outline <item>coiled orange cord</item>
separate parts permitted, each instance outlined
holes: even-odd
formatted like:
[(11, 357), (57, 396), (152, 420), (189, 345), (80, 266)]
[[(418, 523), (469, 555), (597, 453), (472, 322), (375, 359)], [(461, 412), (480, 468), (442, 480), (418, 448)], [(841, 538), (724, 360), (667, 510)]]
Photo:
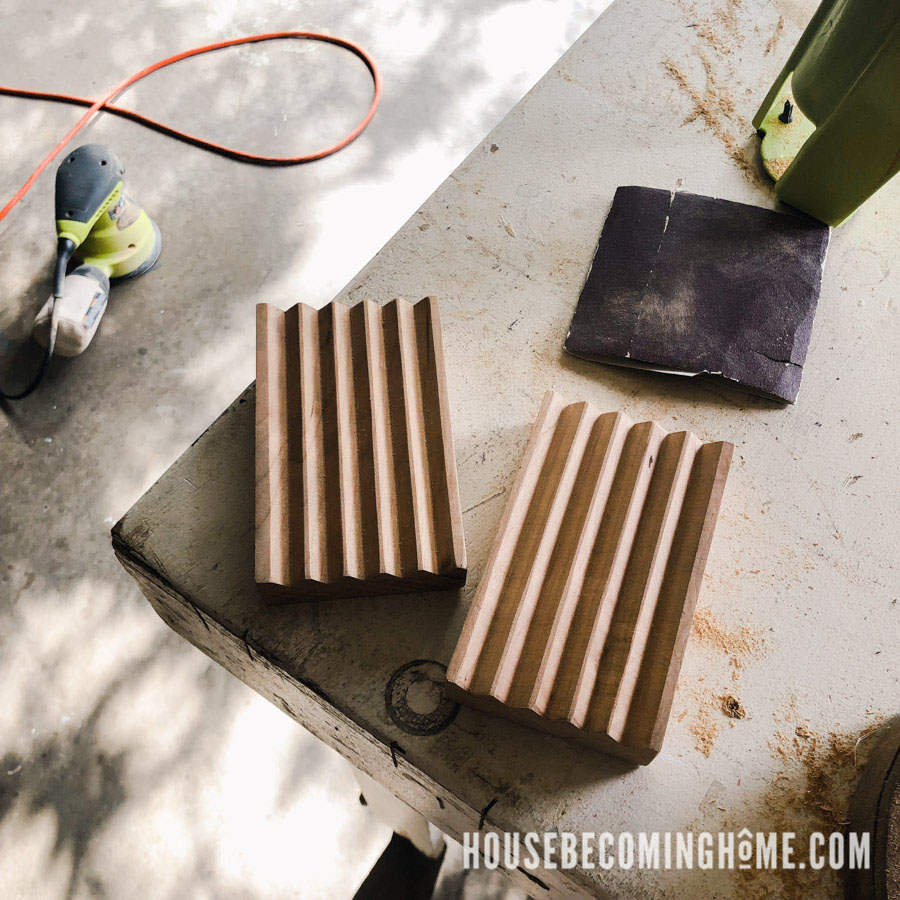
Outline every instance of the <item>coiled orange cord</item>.
[[(351, 41), (330, 35), (303, 31), (285, 31), (243, 37), (210, 44), (185, 51), (159, 61), (128, 77), (116, 85), (104, 96), (96, 100), (72, 95), (42, 91), (34, 91), (0, 86), (0, 94), (19, 97), (61, 102), (90, 108), (41, 162), (18, 191), (0, 211), (0, 222), (30, 189), (44, 170), (75, 136), (101, 111), (113, 113), (173, 137), (226, 157), (259, 165), (282, 166), (297, 165), (324, 158), (341, 150), (358, 137), (371, 121), (379, 102), (381, 93), (381, 80), (375, 63), (365, 50)], [(163, 68), (191, 57), (234, 46), (283, 39), (296, 39), (326, 42), (349, 50), (362, 60), (372, 76), (374, 89), (371, 104), (359, 124), (347, 135), (332, 146), (313, 153), (291, 157), (262, 156), (222, 145), (174, 128), (156, 120), (112, 103), (116, 96), (134, 83)]]

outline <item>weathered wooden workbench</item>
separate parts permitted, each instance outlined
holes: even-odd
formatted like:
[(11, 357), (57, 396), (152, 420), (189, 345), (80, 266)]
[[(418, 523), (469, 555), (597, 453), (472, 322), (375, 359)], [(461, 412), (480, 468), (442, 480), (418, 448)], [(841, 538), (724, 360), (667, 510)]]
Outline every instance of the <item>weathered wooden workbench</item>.
[[(113, 529), (115, 550), (165, 622), (452, 836), (475, 828), (488, 804), (485, 827), (514, 831), (629, 831), (831, 829), (841, 819), (871, 725), (896, 710), (898, 697), (897, 472), (898, 272), (898, 185), (891, 185), (833, 236), (800, 401), (787, 409), (697, 381), (597, 366), (564, 356), (563, 339), (615, 186), (636, 183), (772, 205), (771, 188), (758, 169), (750, 117), (815, 4), (802, 0), (619, 0), (464, 162), (339, 297), (346, 303), (436, 294), (440, 301), (470, 569), (468, 586), (462, 591), (267, 608), (253, 586), (253, 388), (240, 397)], [(650, 767), (637, 769), (464, 708), (455, 718), (428, 683), (448, 660), (484, 563), (533, 418), (546, 389), (737, 445), (733, 467), (663, 752)], [(519, 883), (537, 898), (574, 890), (627, 897), (830, 896), (839, 891), (834, 873), (791, 871), (519, 872)]]

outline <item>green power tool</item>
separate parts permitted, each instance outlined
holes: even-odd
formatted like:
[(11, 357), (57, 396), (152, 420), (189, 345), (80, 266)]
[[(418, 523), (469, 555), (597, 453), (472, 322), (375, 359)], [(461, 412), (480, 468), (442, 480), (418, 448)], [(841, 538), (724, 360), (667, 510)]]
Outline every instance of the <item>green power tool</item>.
[[(33, 336), (46, 349), (42, 363), (28, 387), (16, 393), (0, 392), (5, 399), (20, 399), (31, 393), (43, 378), (53, 354), (64, 356), (77, 356), (90, 344), (106, 309), (111, 281), (134, 278), (148, 271), (159, 258), (161, 239), (158, 227), (135, 201), (125, 194), (123, 183), (124, 167), (114, 153), (103, 145), (89, 144), (68, 153), (56, 172), (56, 214), (57, 248), (52, 295), (34, 320)], [(67, 275), (67, 267), (74, 256), (79, 264)]]
[(897, 88), (900, 71), (900, 2), (896, 0), (823, 0), (752, 121), (762, 135), (760, 150), (764, 166), (775, 182), (777, 197), (830, 225), (838, 225), (900, 171), (900, 93)]

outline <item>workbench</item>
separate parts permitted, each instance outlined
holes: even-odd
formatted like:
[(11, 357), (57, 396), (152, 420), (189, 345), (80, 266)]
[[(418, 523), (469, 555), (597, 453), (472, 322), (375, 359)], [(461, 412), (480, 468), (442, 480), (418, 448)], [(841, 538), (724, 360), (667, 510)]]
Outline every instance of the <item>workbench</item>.
[[(786, 407), (697, 379), (600, 366), (566, 356), (561, 347), (615, 187), (629, 183), (695, 192), (773, 207), (772, 188), (759, 167), (750, 119), (815, 5), (788, 0), (691, 1), (617, 0), (337, 297), (346, 304), (434, 295), (439, 299), (469, 567), (463, 591), (269, 606), (258, 598), (253, 577), (254, 391), (249, 387), (113, 528), (114, 550), (165, 622), (445, 832), (459, 839), (465, 831), (740, 831), (830, 831), (839, 826), (873, 725), (895, 712), (898, 695), (897, 473), (898, 271), (900, 189), (893, 183), (833, 234), (799, 402)], [(479, 579), (541, 398), (549, 387), (572, 400), (736, 444), (734, 461), (663, 748), (651, 766), (638, 768), (443, 700), (439, 685)], [(532, 896), (700, 897), (837, 896), (840, 884), (834, 872), (525, 870), (512, 876)], [(302, 284), (283, 306), (303, 300)], [(256, 298), (247, 296), (248, 328)]]

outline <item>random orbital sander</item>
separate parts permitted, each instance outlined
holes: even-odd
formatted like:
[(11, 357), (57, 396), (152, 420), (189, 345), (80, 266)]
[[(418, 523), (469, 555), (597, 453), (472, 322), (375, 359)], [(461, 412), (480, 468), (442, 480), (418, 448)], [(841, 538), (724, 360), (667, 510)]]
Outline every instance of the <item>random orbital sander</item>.
[[(124, 167), (115, 154), (102, 144), (88, 144), (68, 153), (57, 170), (55, 203), (57, 246), (52, 295), (35, 318), (33, 336), (45, 349), (43, 360), (35, 376), (25, 389), (15, 393), (0, 392), (5, 399), (19, 399), (31, 393), (43, 378), (53, 354), (70, 357), (82, 353), (91, 342), (106, 309), (111, 282), (134, 278), (148, 271), (158, 259), (161, 247), (161, 236), (158, 228), (148, 215), (123, 189)], [(78, 265), (67, 274), (69, 263), (74, 258)]]

